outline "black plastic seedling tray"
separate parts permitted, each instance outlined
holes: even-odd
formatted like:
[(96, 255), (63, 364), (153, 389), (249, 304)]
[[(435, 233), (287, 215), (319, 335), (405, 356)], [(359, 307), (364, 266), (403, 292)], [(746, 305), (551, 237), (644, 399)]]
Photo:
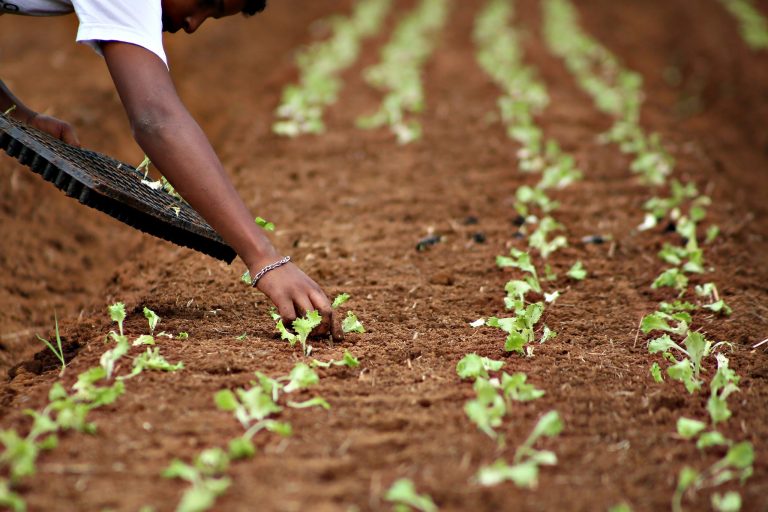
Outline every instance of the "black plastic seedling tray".
[(0, 114), (0, 148), (64, 192), (81, 203), (101, 211), (128, 225), (155, 236), (231, 263), (236, 254), (202, 218), (188, 204), (173, 197), (162, 190), (155, 190), (141, 183), (144, 175), (133, 167), (110, 157), (96, 152), (71, 146), (46, 134)]

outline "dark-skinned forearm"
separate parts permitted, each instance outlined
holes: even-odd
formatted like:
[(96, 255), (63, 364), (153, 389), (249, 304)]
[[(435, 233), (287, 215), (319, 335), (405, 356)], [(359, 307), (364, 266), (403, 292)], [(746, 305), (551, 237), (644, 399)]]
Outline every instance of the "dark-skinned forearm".
[(158, 170), (166, 177), (185, 200), (203, 216), (206, 220), (238, 254), (250, 268), (260, 267), (274, 260), (278, 256), (268, 239), (257, 225), (229, 179), (203, 131), (180, 103), (176, 106), (167, 106), (162, 113), (148, 114), (132, 122), (134, 137)]
[(11, 113), (11, 116), (22, 122), (27, 122), (29, 118), (33, 116), (34, 112), (24, 105), (8, 88), (0, 79), (0, 112), (4, 113), (10, 109), (15, 108)]

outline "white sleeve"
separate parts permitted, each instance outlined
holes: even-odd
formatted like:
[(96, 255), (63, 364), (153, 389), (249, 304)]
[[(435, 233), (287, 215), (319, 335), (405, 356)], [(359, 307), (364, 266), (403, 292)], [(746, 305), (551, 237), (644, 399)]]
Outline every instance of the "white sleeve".
[(79, 26), (76, 41), (92, 47), (98, 54), (102, 54), (99, 43), (103, 41), (116, 41), (134, 44), (142, 47), (156, 54), (167, 65), (167, 58), (163, 47), (162, 36), (162, 11), (161, 0), (134, 0), (126, 1), (104, 0), (71, 0), (79, 20)]

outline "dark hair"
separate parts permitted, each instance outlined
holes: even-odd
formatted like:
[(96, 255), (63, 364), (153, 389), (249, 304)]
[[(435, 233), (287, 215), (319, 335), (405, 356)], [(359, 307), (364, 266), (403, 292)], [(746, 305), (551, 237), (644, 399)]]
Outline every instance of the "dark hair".
[(242, 12), (244, 15), (249, 16), (255, 15), (257, 13), (262, 11), (266, 8), (267, 4), (267, 0), (247, 0), (244, 8)]

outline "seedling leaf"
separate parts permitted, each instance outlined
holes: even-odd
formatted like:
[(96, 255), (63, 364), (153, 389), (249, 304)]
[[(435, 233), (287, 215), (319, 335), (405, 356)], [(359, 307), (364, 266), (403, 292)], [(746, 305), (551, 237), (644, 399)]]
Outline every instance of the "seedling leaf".
[(434, 503), (429, 495), (425, 494), (418, 494), (412, 481), (404, 478), (394, 482), (385, 495), (385, 500), (393, 503), (397, 505), (406, 505), (422, 512), (437, 512), (437, 507)]
[(346, 316), (342, 322), (342, 328), (343, 332), (347, 333), (351, 332), (362, 333), (366, 332), (361, 322), (357, 318), (355, 314), (350, 311), (348, 311)]

